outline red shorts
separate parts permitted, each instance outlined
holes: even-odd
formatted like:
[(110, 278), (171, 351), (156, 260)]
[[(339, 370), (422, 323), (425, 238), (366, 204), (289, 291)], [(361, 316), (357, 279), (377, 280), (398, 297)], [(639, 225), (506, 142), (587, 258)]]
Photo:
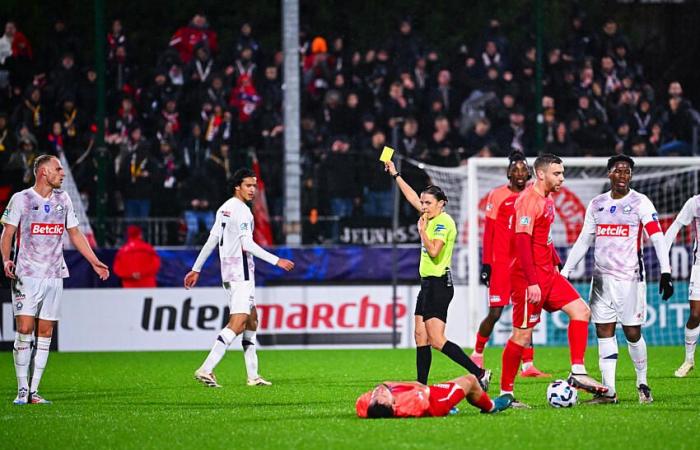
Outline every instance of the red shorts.
[(447, 382), (429, 386), (430, 393), (428, 414), (435, 417), (446, 416), (452, 408), (458, 404), (465, 396), (465, 392), (458, 384), (451, 382)]
[(489, 286), (489, 307), (504, 307), (510, 304), (511, 300), (511, 278), (509, 265), (503, 264), (493, 264), (492, 269)]
[(549, 272), (537, 269), (538, 282), (542, 296), (542, 301), (537, 304), (528, 303), (525, 299), (528, 283), (522, 271), (516, 270), (511, 275), (511, 280), (513, 287), (512, 299), (513, 303), (513, 326), (517, 328), (532, 328), (539, 323), (542, 309), (548, 312), (558, 311), (568, 304), (580, 298), (580, 295), (567, 279), (555, 271)]

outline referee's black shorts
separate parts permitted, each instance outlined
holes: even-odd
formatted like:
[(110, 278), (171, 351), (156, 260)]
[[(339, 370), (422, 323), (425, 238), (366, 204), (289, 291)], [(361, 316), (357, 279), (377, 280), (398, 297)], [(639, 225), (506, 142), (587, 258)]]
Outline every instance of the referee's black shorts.
[(448, 308), (454, 294), (454, 288), (449, 270), (441, 277), (421, 277), (421, 288), (418, 294), (415, 312), (415, 315), (422, 316), (424, 321), (433, 318), (437, 318), (444, 322), (447, 322), (447, 316)]

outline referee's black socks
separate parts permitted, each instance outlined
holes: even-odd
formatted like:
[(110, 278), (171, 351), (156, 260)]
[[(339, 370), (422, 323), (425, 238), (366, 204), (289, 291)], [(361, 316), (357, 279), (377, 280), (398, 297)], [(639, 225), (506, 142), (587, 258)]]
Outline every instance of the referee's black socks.
[(432, 355), (431, 345), (426, 345), (424, 346), (417, 346), (416, 351), (417, 382), (427, 385), (428, 378), (431, 365)]
[(483, 377), (484, 370), (476, 365), (462, 349), (456, 344), (450, 341), (446, 341), (441, 351), (447, 356), (455, 362), (460, 365), (479, 378)]

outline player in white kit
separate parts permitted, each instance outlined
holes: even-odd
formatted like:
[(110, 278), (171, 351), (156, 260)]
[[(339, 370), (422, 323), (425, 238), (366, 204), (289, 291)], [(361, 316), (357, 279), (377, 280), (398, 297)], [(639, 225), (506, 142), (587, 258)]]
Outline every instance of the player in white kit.
[(689, 199), (665, 234), (666, 242), (669, 248), (673, 245), (677, 233), (685, 226), (693, 224), (695, 236), (693, 263), (688, 289), (690, 309), (690, 315), (685, 326), (685, 360), (675, 372), (675, 377), (685, 377), (694, 367), (694, 355), (700, 329), (700, 247), (699, 243), (700, 237), (700, 195), (695, 195)]
[(624, 154), (610, 157), (607, 166), (611, 190), (593, 198), (588, 206), (582, 231), (570, 252), (562, 273), (566, 278), (585, 255), (589, 247), (595, 242), (593, 276), (589, 300), (591, 306), (592, 320), (596, 326), (599, 348), (599, 363), (604, 384), (609, 387), (608, 393), (595, 397), (590, 403), (618, 403), (615, 389), (615, 375), (618, 353), (618, 347), (615, 332), (617, 322), (621, 322), (636, 373), (639, 403), (651, 403), (653, 400), (647, 379), (647, 348), (640, 329), (646, 318), (646, 286), (642, 250), (642, 236), (645, 232), (653, 244), (662, 271), (659, 289), (664, 301), (673, 295), (668, 251), (654, 205), (646, 196), (630, 188), (634, 161)]
[(240, 169), (233, 175), (234, 195), (219, 208), (216, 214), (216, 219), (207, 241), (201, 250), (191, 270), (184, 278), (184, 285), (186, 289), (196, 286), (203, 264), (218, 245), (221, 267), (221, 272), (223, 285), (229, 297), (230, 317), (227, 326), (223, 328), (217, 337), (211, 350), (204, 362), (195, 372), (195, 378), (209, 387), (220, 387), (213, 373), (214, 368), (220, 362), (229, 346), (237, 336), (243, 334), (242, 339), (249, 386), (272, 384), (259, 376), (255, 342), (257, 327), (257, 311), (255, 305), (254, 256), (288, 271), (292, 270), (295, 265), (292, 261), (275, 256), (257, 245), (253, 240), (253, 230), (254, 220), (250, 209), (246, 202), (252, 202), (255, 197), (257, 182), (255, 173), (249, 169)]
[[(12, 301), (17, 330), (13, 352), (18, 391), (14, 404), (19, 405), (52, 403), (38, 395), (39, 384), (46, 366), (54, 327), (60, 316), (60, 304), (64, 280), (69, 274), (63, 255), (63, 235), (66, 230), (75, 248), (88, 260), (101, 280), (109, 278), (109, 268), (97, 258), (86, 239), (79, 229), (71, 200), (67, 193), (59, 189), (65, 176), (63, 167), (58, 159), (49, 155), (41, 155), (34, 160), (35, 185), (13, 195), (0, 220), (3, 226), (0, 247), (5, 275), (12, 280)], [(15, 240), (14, 256), (12, 254), (14, 236)]]

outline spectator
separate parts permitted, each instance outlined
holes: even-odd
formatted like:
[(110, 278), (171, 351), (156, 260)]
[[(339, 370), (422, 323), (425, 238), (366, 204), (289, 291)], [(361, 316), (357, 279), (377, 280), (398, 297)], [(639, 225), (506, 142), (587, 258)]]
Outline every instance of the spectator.
[(27, 89), (25, 98), (21, 104), (17, 106), (13, 114), (12, 121), (15, 128), (20, 128), (25, 125), (34, 136), (45, 136), (47, 125), (47, 115), (42, 100), (41, 89), (37, 87), (31, 87)]
[(34, 184), (33, 163), (38, 154), (36, 150), (36, 139), (30, 134), (20, 138), (19, 143), (19, 150), (11, 154), (5, 169), (9, 183), (13, 186), (13, 191), (20, 191)]
[(207, 48), (214, 54), (218, 52), (218, 46), (217, 33), (210, 29), (206, 16), (202, 13), (198, 12), (193, 17), (189, 24), (186, 26), (179, 28), (171, 38), (169, 45), (178, 51), (182, 63), (187, 64), (192, 60), (195, 48), (201, 44)]
[(14, 154), (17, 150), (17, 144), (15, 134), (10, 129), (7, 115), (0, 111), (0, 174), (2, 174), (4, 169), (12, 154)]
[(491, 129), (491, 123), (489, 119), (485, 117), (477, 121), (475, 126), (467, 135), (465, 142), (465, 151), (464, 158), (469, 158), (474, 156), (483, 157), (489, 157), (494, 156), (493, 151), (495, 150), (493, 146), (495, 139)]
[(152, 193), (154, 185), (154, 178), (156, 165), (150, 154), (150, 149), (147, 141), (143, 138), (141, 129), (139, 125), (134, 125), (130, 132), (128, 141), (122, 144), (121, 152), (119, 160), (119, 169), (118, 174), (121, 190), (125, 203), (125, 218), (130, 219), (139, 219), (149, 217), (152, 203)]
[(220, 187), (215, 186), (209, 173), (206, 169), (202, 169), (190, 174), (184, 183), (181, 190), (185, 220), (187, 228), (185, 243), (186, 246), (192, 246), (201, 244), (206, 238), (214, 224), (215, 218), (213, 207), (218, 204), (222, 196), (216, 194), (221, 191)]
[[(360, 178), (357, 161), (357, 156), (351, 148), (350, 140), (346, 136), (340, 135), (332, 139), (329, 152), (324, 156), (322, 172), (325, 176), (326, 195), (328, 196), (330, 208), (329, 213), (336, 217), (338, 221), (352, 216), (355, 208), (360, 206), (361, 200)], [(337, 241), (339, 233), (339, 224), (336, 220), (331, 226), (331, 238)]]
[(108, 50), (107, 59), (110, 60), (114, 59), (116, 56), (116, 49), (121, 46), (127, 48), (127, 38), (124, 33), (123, 26), (121, 19), (114, 19), (112, 22), (110, 31), (107, 35), (107, 42)]
[(501, 153), (493, 156), (506, 156), (513, 150), (518, 150), (530, 156), (532, 155), (531, 138), (525, 124), (525, 117), (522, 108), (517, 107), (509, 114), (509, 124), (500, 128), (496, 132), (496, 140)]
[(393, 215), (392, 198), (392, 179), (386, 175), (383, 164), (379, 162), (379, 157), (386, 143), (386, 136), (382, 131), (378, 130), (373, 133), (371, 148), (362, 150), (361, 155), (360, 171), (361, 181), (363, 188), (363, 211), (365, 216), (370, 217), (376, 217), (389, 218)]
[(400, 20), (398, 32), (387, 43), (386, 48), (390, 56), (398, 67), (414, 67), (417, 60), (425, 54), (424, 46), (421, 38), (416, 35), (413, 30), (413, 25), (411, 19), (407, 17)]
[(160, 267), (160, 258), (153, 246), (143, 240), (142, 229), (138, 226), (130, 224), (127, 228), (127, 240), (123, 246), (117, 251), (114, 262), (114, 272), (121, 280), (123, 288), (148, 288), (157, 286), (156, 277)]

